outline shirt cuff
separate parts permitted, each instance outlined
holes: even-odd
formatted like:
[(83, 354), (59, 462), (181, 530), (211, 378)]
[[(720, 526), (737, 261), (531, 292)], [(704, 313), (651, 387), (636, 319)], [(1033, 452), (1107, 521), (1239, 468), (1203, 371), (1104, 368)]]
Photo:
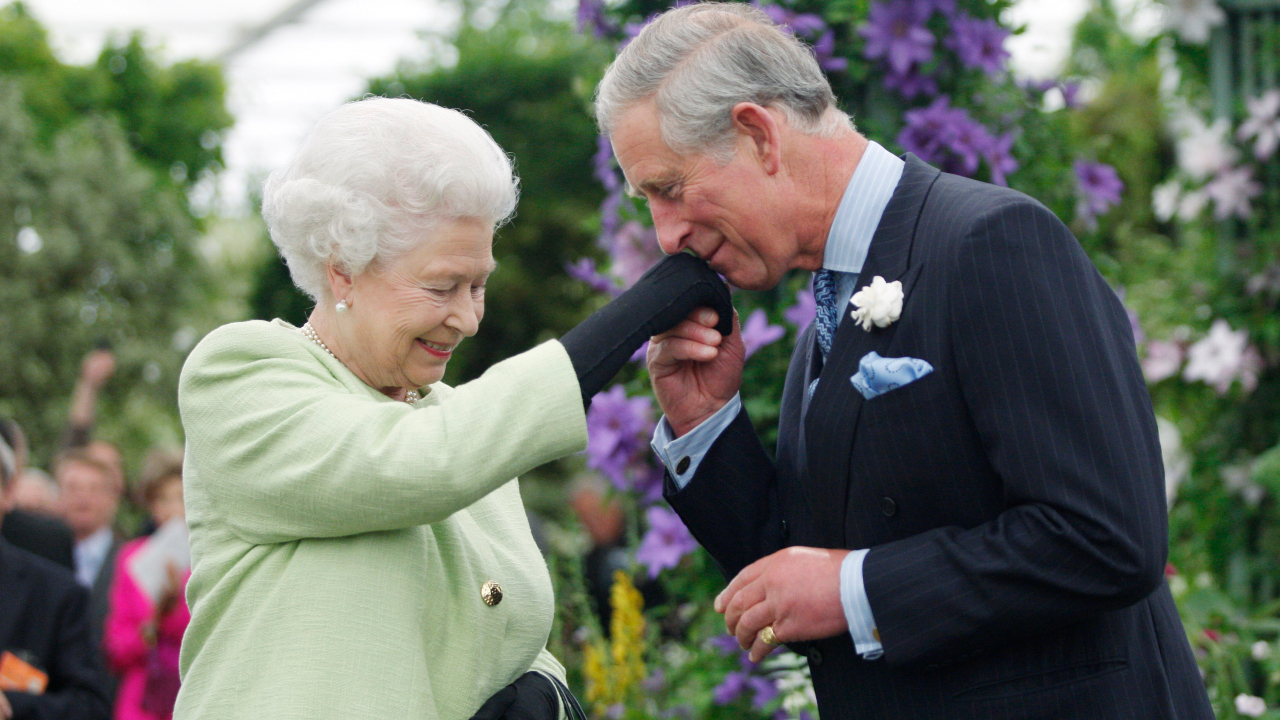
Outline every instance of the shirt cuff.
[(654, 452), (671, 474), (678, 488), (683, 489), (695, 474), (702, 460), (718, 438), (733, 421), (741, 410), (740, 394), (735, 394), (725, 406), (680, 438), (674, 438), (672, 430), (664, 415), (656, 425), (651, 446)]
[(883, 649), (865, 590), (862, 568), (868, 549), (863, 549), (850, 552), (843, 561), (840, 572), (840, 587), (841, 601), (855, 648), (856, 652), (866, 660), (877, 660), (883, 655)]

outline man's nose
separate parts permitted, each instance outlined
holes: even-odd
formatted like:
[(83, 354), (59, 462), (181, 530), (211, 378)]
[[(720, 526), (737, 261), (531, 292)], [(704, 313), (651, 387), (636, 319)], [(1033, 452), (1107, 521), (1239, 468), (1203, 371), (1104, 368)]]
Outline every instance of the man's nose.
[(651, 213), (659, 244), (664, 253), (672, 255), (680, 252), (688, 246), (692, 226), (686, 221), (680, 218), (674, 210), (660, 205), (651, 205)]

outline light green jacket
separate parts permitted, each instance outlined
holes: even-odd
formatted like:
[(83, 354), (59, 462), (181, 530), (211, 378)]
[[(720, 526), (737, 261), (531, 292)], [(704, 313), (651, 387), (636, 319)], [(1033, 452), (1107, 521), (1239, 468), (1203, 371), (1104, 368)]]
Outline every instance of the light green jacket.
[[(192, 616), (181, 651), (182, 686), (174, 718), (302, 720), (405, 719), (466, 720), (492, 694), (532, 668), (564, 678), (563, 668), (545, 649), (554, 614), (551, 578), (530, 533), (515, 475), (586, 446), (585, 418), (576, 377), (563, 346), (552, 341), (495, 365), (479, 379), (454, 388), (438, 383), (414, 406), (391, 400), (368, 386), (286, 322), (239, 322), (214, 330), (193, 350), (182, 371), (178, 398), (188, 446), (183, 478), (194, 565), (186, 594)], [(480, 587), (489, 579), (499, 583), (505, 595), (497, 606), (483, 604)]]

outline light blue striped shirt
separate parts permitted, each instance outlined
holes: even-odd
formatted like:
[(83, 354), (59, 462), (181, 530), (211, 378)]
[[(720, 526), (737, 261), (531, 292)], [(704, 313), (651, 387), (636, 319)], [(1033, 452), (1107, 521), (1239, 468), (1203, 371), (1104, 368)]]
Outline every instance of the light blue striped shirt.
[[(844, 308), (852, 296), (877, 227), (902, 175), (905, 163), (876, 143), (870, 141), (846, 188), (828, 234), (824, 249), (823, 268), (840, 272), (836, 307)], [(671, 473), (677, 486), (683, 489), (695, 474), (705, 454), (742, 409), (740, 395), (735, 395), (723, 408), (684, 436), (675, 439), (665, 417), (658, 422), (652, 442), (652, 449)], [(876, 637), (875, 624), (863, 582), (862, 567), (867, 548), (849, 553), (843, 562), (840, 575), (841, 599), (856, 651), (869, 661), (879, 658), (883, 652), (882, 645)], [(683, 473), (675, 471), (684, 463)]]

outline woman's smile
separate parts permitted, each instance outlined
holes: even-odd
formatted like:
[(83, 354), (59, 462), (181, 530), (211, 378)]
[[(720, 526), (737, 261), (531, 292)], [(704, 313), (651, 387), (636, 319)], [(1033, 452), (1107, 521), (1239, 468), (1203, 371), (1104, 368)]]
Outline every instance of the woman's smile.
[(456, 346), (453, 344), (444, 344), (427, 341), (416, 337), (415, 342), (429, 354), (434, 357), (442, 359), (448, 359), (451, 355), (452, 349)]

